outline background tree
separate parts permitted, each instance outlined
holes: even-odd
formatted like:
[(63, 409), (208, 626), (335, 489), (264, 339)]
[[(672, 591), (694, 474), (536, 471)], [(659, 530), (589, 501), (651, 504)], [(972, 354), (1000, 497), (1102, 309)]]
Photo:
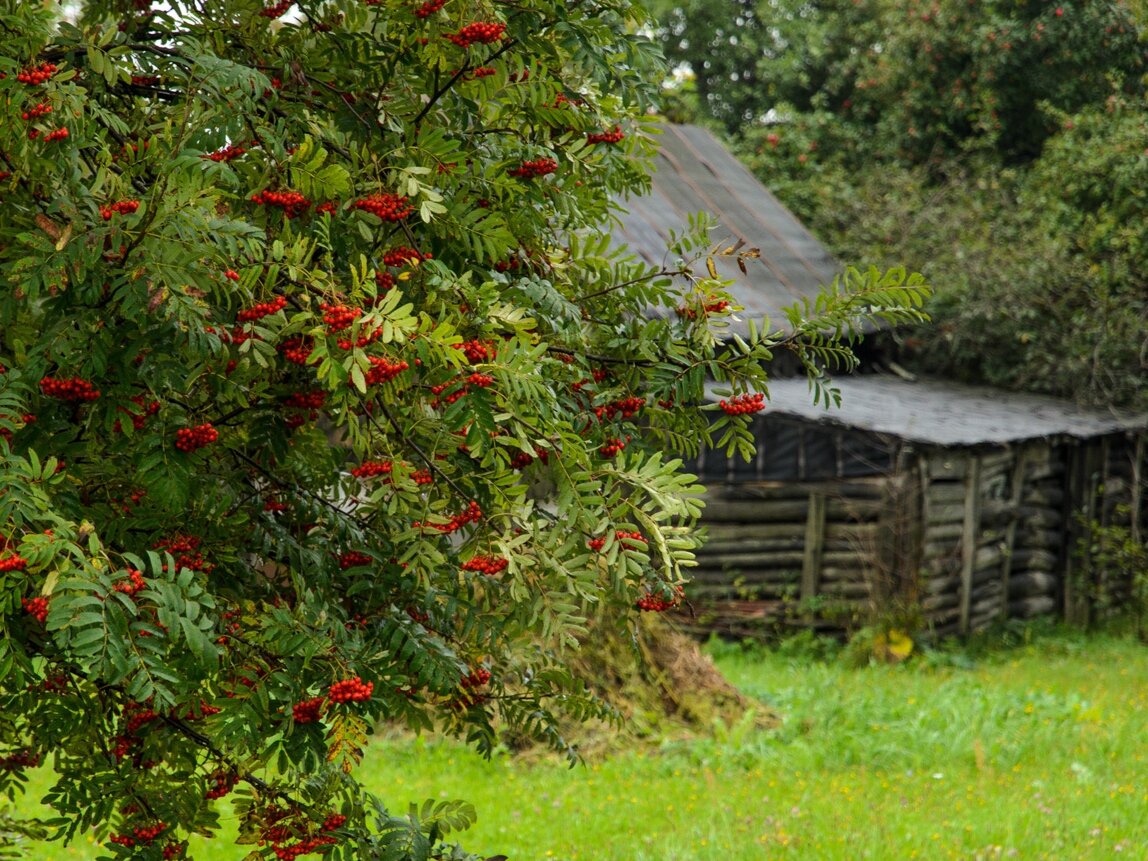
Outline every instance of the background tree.
[[(768, 23), (744, 34), (717, 27), (706, 17), (684, 15), (690, 4), (666, 4), (661, 13), (663, 43), (672, 59), (689, 64), (696, 74), (696, 115), (722, 123), (741, 157), (843, 260), (905, 264), (924, 273), (937, 288), (932, 325), (907, 339), (908, 356), (919, 368), (960, 378), (1058, 394), (1097, 404), (1148, 405), (1148, 258), (1137, 225), (1145, 223), (1143, 130), (1147, 121), (1143, 5), (1101, 2), (978, 3), (911, 0), (865, 0), (861, 2), (754, 5), (755, 18)], [(767, 85), (750, 94), (710, 65), (715, 54), (749, 64)]]
[[(354, 767), (375, 721), (442, 728), (489, 752), (499, 727), (564, 746), (558, 719), (609, 715), (563, 656), (604, 606), (625, 625), (678, 602), (693, 548), (698, 488), (667, 452), (691, 453), (701, 440), (747, 451), (745, 396), (765, 385), (761, 362), (771, 347), (795, 347), (811, 360), (849, 353), (836, 339), (869, 306), (891, 319), (919, 318), (919, 279), (870, 277), (860, 294), (828, 294), (788, 340), (756, 327), (751, 338), (722, 343), (724, 286), (689, 269), (706, 248), (696, 236), (678, 240), (663, 271), (612, 251), (607, 228), (619, 196), (643, 190), (654, 139), (644, 119), (657, 51), (639, 33), (644, 14), (626, 1), (468, 6), (435, 0), (316, 0), (263, 6), (253, 0), (95, 0), (80, 5), (76, 23), (59, 23), (47, 4), (4, 3), (0, 12), (0, 274), (0, 597), (4, 630), (0, 646), (0, 788), (16, 791), (28, 766), (49, 762), (58, 778), (48, 797), (64, 839), (93, 827), (109, 857), (183, 858), (187, 833), (215, 831), (215, 800), (230, 792), (254, 857), (466, 858), (442, 839), (474, 816), (463, 802), (430, 802), (398, 816), (354, 779)], [(699, 411), (706, 377), (731, 386), (728, 404)]]

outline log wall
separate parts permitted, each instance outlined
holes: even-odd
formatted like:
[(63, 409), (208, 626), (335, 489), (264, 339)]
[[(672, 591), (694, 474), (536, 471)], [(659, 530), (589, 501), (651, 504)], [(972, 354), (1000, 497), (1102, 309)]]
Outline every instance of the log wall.
[(709, 537), (699, 557), (688, 592), (696, 614), (682, 616), (684, 626), (698, 630), (715, 630), (726, 635), (747, 636), (761, 633), (761, 625), (795, 621), (814, 625), (835, 624), (849, 628), (843, 617), (858, 618), (869, 610), (873, 592), (874, 548), (881, 542), (881, 518), (888, 492), (888, 478), (878, 478), (806, 483), (758, 482), (730, 487), (711, 487), (706, 494), (705, 526)]
[(1083, 534), (1082, 518), (1124, 524), (1148, 534), (1144, 488), (1148, 462), (1143, 435), (1129, 439), (1116, 435), (1098, 440), (1051, 442), (1036, 440), (1006, 448), (984, 449), (903, 448), (884, 474), (810, 482), (754, 481), (710, 485), (703, 522), (710, 537), (699, 555), (689, 595), (693, 613), (681, 617), (687, 629), (738, 636), (760, 635), (764, 626), (791, 624), (846, 631), (896, 605), (918, 606), (933, 637), (970, 633), (1006, 618), (1026, 618), (1058, 611), (1077, 621), (1088, 621), (1099, 594), (1110, 608), (1128, 599), (1129, 574), (1097, 570), (1075, 552)]

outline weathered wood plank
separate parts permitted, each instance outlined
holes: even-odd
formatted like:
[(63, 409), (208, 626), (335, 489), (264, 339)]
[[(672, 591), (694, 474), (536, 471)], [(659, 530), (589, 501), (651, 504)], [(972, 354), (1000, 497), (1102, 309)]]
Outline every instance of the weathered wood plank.
[[(704, 497), (706, 505), (702, 521), (751, 523), (768, 522), (804, 522), (808, 513), (808, 500), (735, 500), (713, 499), (707, 493)], [(826, 515), (829, 520), (839, 521), (854, 517), (861, 519), (875, 517), (883, 509), (880, 500), (863, 499), (851, 500), (829, 497), (826, 504)]]
[(961, 541), (962, 555), (960, 597), (960, 631), (965, 634), (969, 629), (972, 593), (972, 580), (976, 554), (975, 536), (980, 528), (980, 511), (981, 507), (980, 492), (980, 458), (975, 456), (968, 462), (965, 481), (966, 489), (963, 517), (963, 529)]
[(816, 597), (818, 590), (818, 579), (823, 557), (827, 506), (825, 496), (819, 493), (812, 493), (809, 498), (809, 510), (806, 524), (802, 568), (800, 597), (804, 602)]
[(832, 498), (880, 500), (882, 496), (882, 486), (886, 480), (883, 476), (867, 479), (837, 480), (821, 482), (746, 482), (735, 485), (710, 488), (706, 493), (713, 494), (715, 499), (738, 500), (774, 500), (795, 499), (804, 500), (814, 493), (820, 493)]

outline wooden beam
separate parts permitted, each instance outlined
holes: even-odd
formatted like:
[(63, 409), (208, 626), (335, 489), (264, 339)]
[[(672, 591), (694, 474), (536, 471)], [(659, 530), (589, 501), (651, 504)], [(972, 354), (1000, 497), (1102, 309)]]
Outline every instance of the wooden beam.
[(1144, 483), (1143, 468), (1145, 453), (1145, 445), (1148, 434), (1140, 432), (1137, 437), (1132, 459), (1130, 512), (1131, 520), (1131, 538), (1133, 542), (1139, 543), (1141, 539), (1142, 504)]
[(999, 617), (1002, 621), (1008, 619), (1009, 609), (1008, 597), (1016, 534), (1020, 515), (1019, 507), (1025, 491), (1026, 464), (1029, 458), (1029, 448), (1023, 447), (1016, 453), (1016, 459), (1010, 479), (1010, 501), (1013, 507), (1013, 515), (1006, 528), (1003, 548), (1004, 554), (1001, 567), (1002, 598)]
[(827, 506), (825, 495), (818, 493), (810, 493), (808, 511), (806, 523), (803, 561), (802, 566), (800, 599), (804, 602), (813, 599), (818, 594), (820, 572), (822, 561)]
[(962, 635), (968, 633), (970, 620), (972, 592), (972, 583), (979, 532), (980, 516), (980, 484), (981, 460), (979, 456), (972, 456), (969, 461), (965, 479), (965, 495), (963, 524), (961, 542), (962, 563), (961, 567), (959, 631)]

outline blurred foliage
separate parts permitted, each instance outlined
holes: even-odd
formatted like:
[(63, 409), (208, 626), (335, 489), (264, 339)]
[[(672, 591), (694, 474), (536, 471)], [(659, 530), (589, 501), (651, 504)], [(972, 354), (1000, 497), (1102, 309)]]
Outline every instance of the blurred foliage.
[[(676, 120), (718, 122), (749, 167), (844, 260), (880, 265), (901, 264), (924, 273), (936, 289), (932, 326), (904, 338), (905, 357), (920, 369), (967, 380), (1051, 393), (1095, 404), (1148, 405), (1148, 236), (1145, 217), (1148, 171), (1148, 105), (1145, 101), (1145, 37), (1143, 7), (1096, 2), (994, 3), (904, 0), (760, 4), (723, 4), (667, 1), (660, 10), (663, 46), (671, 60), (683, 65), (667, 98)], [(739, 17), (753, 26), (730, 29)]]

